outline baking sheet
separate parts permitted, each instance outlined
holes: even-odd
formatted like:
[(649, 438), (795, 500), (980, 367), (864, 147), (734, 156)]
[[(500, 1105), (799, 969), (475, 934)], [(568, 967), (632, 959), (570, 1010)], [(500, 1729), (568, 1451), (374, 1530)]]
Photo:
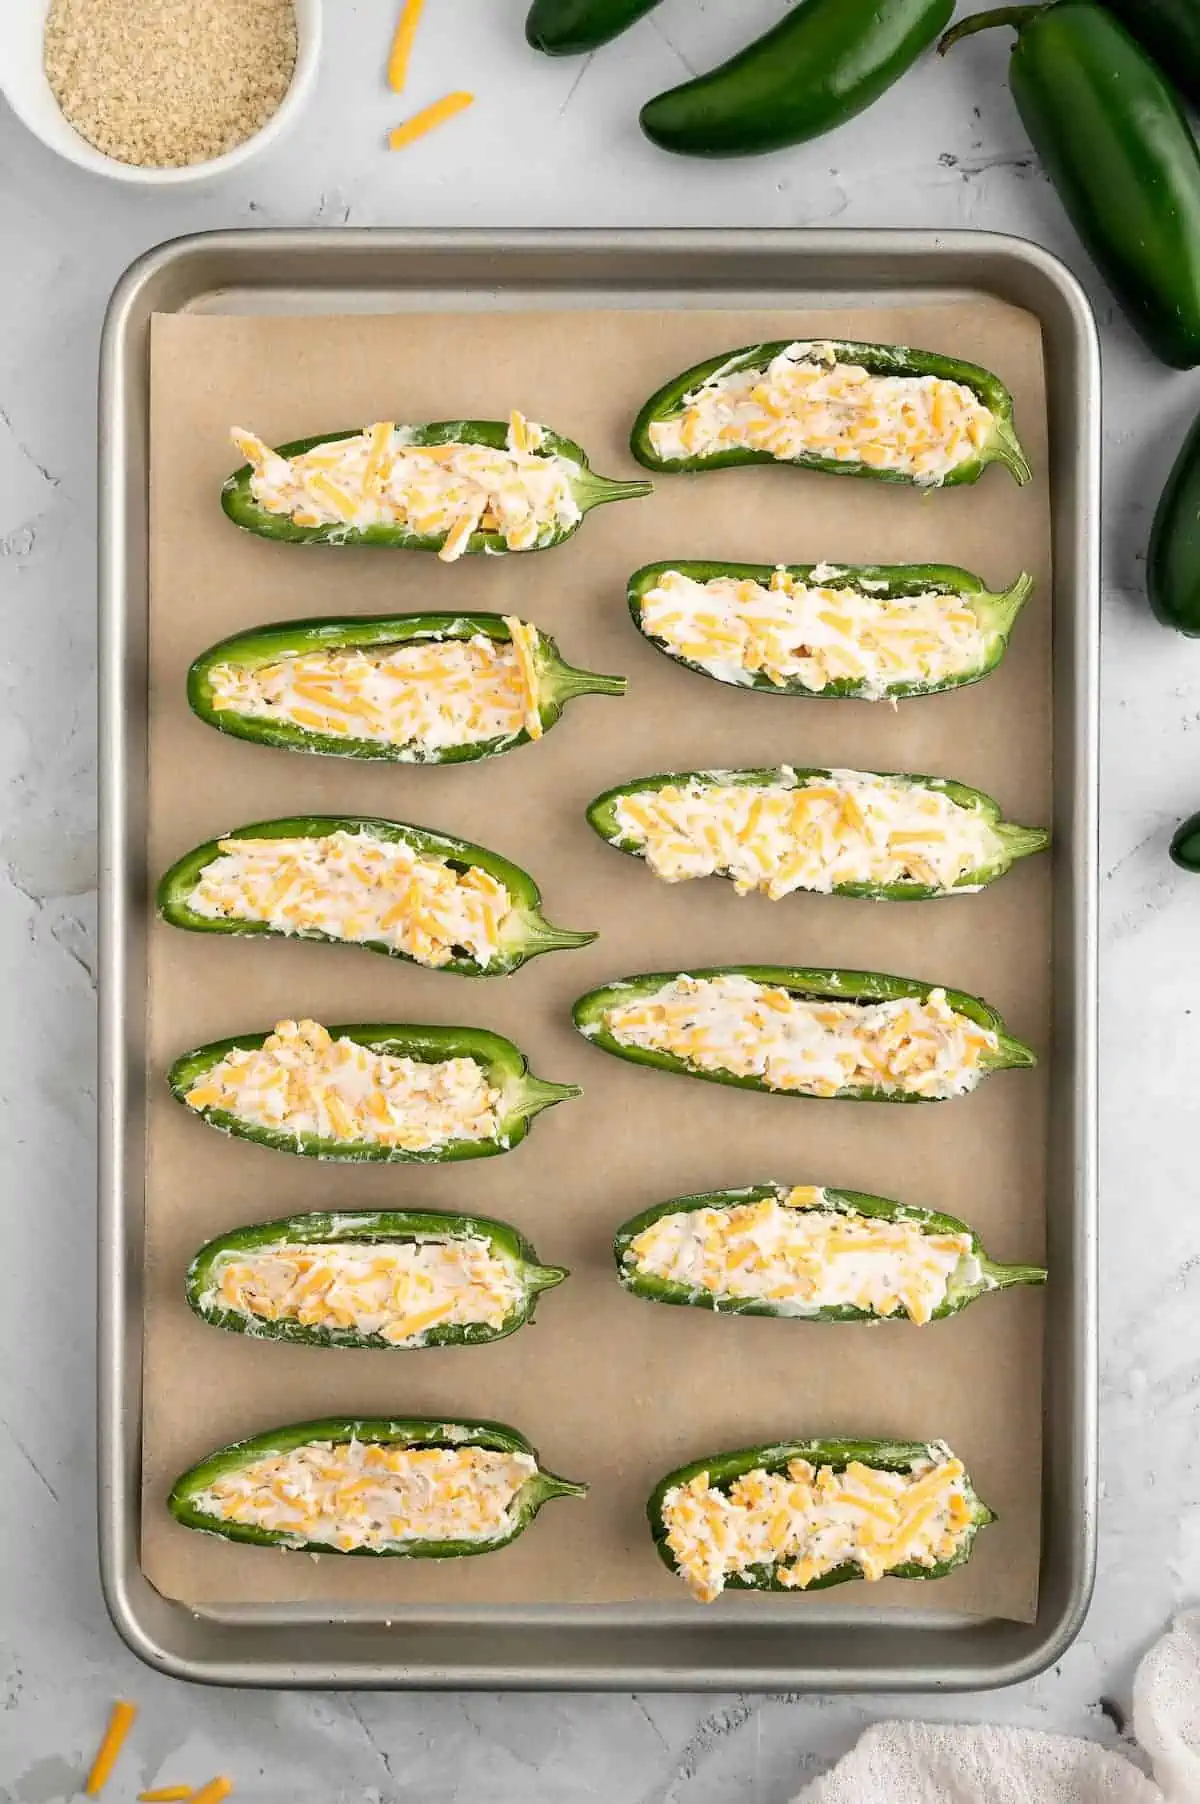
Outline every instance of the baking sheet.
[[(784, 761), (940, 771), (993, 791), (1013, 819), (1047, 820), (1050, 803), (1048, 497), (1042, 481), (1021, 492), (996, 470), (976, 488), (933, 494), (773, 469), (660, 481), (653, 499), (600, 511), (553, 554), (441, 566), (428, 556), (275, 547), (234, 533), (215, 504), (234, 420), (275, 441), (378, 417), (503, 416), (513, 404), (581, 440), (606, 475), (631, 471), (624, 438), (636, 404), (668, 375), (716, 350), (762, 337), (857, 333), (949, 348), (996, 368), (1016, 393), (1019, 425), (1038, 469), (1046, 468), (1040, 331), (1034, 318), (987, 298), (952, 305), (828, 313), (520, 314), (332, 319), (156, 317), (152, 339), (151, 870), (241, 821), (302, 811), (383, 813), (478, 839), (529, 867), (541, 881), (552, 920), (602, 929), (593, 948), (541, 960), (509, 981), (470, 983), (337, 947), (208, 941), (158, 926), (151, 932), (143, 1564), (162, 1593), (188, 1601), (571, 1602), (679, 1600), (643, 1525), (643, 1499), (661, 1472), (688, 1456), (788, 1434), (845, 1432), (949, 1439), (1000, 1516), (967, 1567), (936, 1587), (847, 1587), (837, 1600), (1033, 1619), (1037, 1581), (1042, 1299), (1031, 1292), (984, 1300), (961, 1318), (923, 1331), (901, 1323), (858, 1332), (655, 1309), (621, 1293), (607, 1246), (616, 1223), (659, 1197), (769, 1178), (853, 1186), (964, 1214), (999, 1258), (1037, 1258), (1044, 1214), (1046, 1086), (1042, 1073), (1009, 1073), (940, 1108), (898, 1109), (735, 1094), (623, 1065), (588, 1047), (569, 1027), (569, 1002), (586, 987), (629, 971), (730, 961), (876, 966), (980, 991), (1002, 1008), (1014, 1032), (1045, 1048), (1049, 995), (1049, 861), (1026, 864), (988, 895), (894, 908), (828, 898), (740, 899), (719, 881), (667, 887), (593, 837), (581, 809), (598, 790), (644, 770)], [(221, 634), (289, 616), (462, 607), (521, 613), (555, 634), (570, 661), (629, 674), (629, 697), (578, 701), (544, 742), (482, 766), (424, 770), (303, 759), (223, 739), (188, 715), (181, 686), (188, 661)], [(725, 690), (670, 665), (633, 632), (623, 602), (624, 578), (640, 562), (668, 555), (794, 561), (960, 561), (999, 587), (1028, 567), (1041, 583), (1002, 670), (977, 689), (891, 708), (795, 702)], [(550, 1466), (593, 1484), (588, 1502), (554, 1504), (512, 1549), (458, 1566), (269, 1557), (180, 1530), (162, 1508), (174, 1474), (219, 1443), (283, 1422), (332, 1413), (495, 1415), (527, 1431)], [(583, 1083), (586, 1097), (542, 1118), (510, 1157), (444, 1169), (323, 1167), (215, 1136), (168, 1099), (160, 1072), (186, 1046), (305, 1012), (321, 1018), (475, 1022), (511, 1034), (541, 1075)], [(537, 1325), (499, 1346), (410, 1356), (277, 1347), (214, 1333), (182, 1303), (182, 1269), (202, 1239), (240, 1223), (304, 1208), (417, 1204), (506, 1215), (575, 1277), (541, 1303)], [(717, 1607), (753, 1611), (767, 1600), (742, 1597)]]

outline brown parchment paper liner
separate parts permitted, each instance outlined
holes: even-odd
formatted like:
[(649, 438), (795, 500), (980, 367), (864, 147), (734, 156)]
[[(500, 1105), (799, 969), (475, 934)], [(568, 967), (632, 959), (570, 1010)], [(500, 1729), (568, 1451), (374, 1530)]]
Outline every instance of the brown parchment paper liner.
[[(847, 1586), (828, 1601), (1033, 1619), (1039, 1558), (1041, 1296), (1024, 1291), (983, 1299), (960, 1318), (932, 1326), (822, 1327), (656, 1307), (624, 1295), (613, 1278), (610, 1235), (623, 1219), (662, 1197), (768, 1179), (851, 1186), (963, 1215), (999, 1259), (1037, 1260), (1043, 1244), (1046, 1070), (994, 1075), (972, 1096), (918, 1109), (743, 1094), (622, 1064), (587, 1045), (570, 1026), (570, 1002), (591, 986), (628, 972), (750, 961), (875, 968), (945, 982), (988, 997), (1018, 1035), (1045, 1050), (1049, 1019), (1049, 860), (1024, 863), (991, 893), (892, 907), (837, 898), (740, 899), (719, 879), (666, 886), (593, 835), (582, 809), (597, 792), (639, 772), (785, 762), (950, 774), (997, 795), (1011, 819), (1041, 824), (1050, 810), (1049, 530), (1040, 331), (1034, 318), (986, 297), (952, 304), (823, 312), (581, 312), (318, 318), (157, 316), (152, 325), (150, 867), (155, 876), (192, 844), (269, 815), (357, 812), (396, 817), (482, 841), (534, 872), (553, 922), (602, 931), (587, 951), (546, 956), (511, 978), (471, 982), (343, 947), (202, 938), (154, 924), (150, 937), (143, 1561), (159, 1591), (187, 1602), (302, 1601), (408, 1603), (685, 1601), (651, 1548), (643, 1502), (661, 1473), (690, 1457), (783, 1437), (834, 1434), (947, 1439), (1001, 1520), (980, 1535), (972, 1563), (932, 1589), (900, 1581)], [(235, 531), (217, 506), (235, 422), (276, 442), (376, 420), (506, 416), (513, 406), (579, 440), (603, 474), (634, 474), (627, 433), (642, 399), (675, 372), (717, 351), (762, 339), (827, 335), (908, 342), (983, 362), (1009, 383), (1038, 479), (1023, 492), (997, 467), (975, 487), (936, 493), (772, 468), (659, 479), (653, 499), (600, 509), (564, 548), (445, 567), (424, 553), (274, 546)], [(483, 764), (424, 770), (299, 756), (223, 738), (190, 715), (183, 690), (188, 661), (221, 635), (293, 617), (460, 608), (516, 613), (553, 632), (570, 662), (629, 675), (627, 699), (580, 699), (542, 742)], [(625, 610), (625, 579), (642, 562), (672, 556), (756, 561), (959, 562), (1001, 588), (1026, 566), (1040, 584), (999, 673), (965, 692), (890, 706), (737, 693), (674, 666), (637, 635)], [(175, 1526), (163, 1504), (177, 1473), (221, 1444), (286, 1422), (353, 1414), (500, 1418), (527, 1432), (549, 1467), (593, 1486), (587, 1502), (554, 1502), (511, 1549), (463, 1562), (307, 1558), (233, 1546)], [(583, 1084), (585, 1097), (543, 1116), (514, 1154), (447, 1168), (325, 1166), (218, 1136), (170, 1100), (162, 1075), (171, 1058), (200, 1042), (307, 1014), (322, 1019), (481, 1024), (515, 1038), (540, 1076)], [(186, 1260), (205, 1239), (243, 1223), (307, 1209), (423, 1205), (509, 1217), (573, 1277), (541, 1302), (536, 1324), (496, 1347), (391, 1354), (284, 1347), (220, 1333), (193, 1319), (182, 1297)], [(714, 1610), (781, 1607), (753, 1597), (726, 1600)]]

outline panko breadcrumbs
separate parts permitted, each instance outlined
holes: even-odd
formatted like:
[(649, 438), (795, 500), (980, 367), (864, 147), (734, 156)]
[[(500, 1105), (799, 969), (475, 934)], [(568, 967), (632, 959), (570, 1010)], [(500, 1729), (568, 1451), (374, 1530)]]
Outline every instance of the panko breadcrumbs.
[(297, 55), (297, 34), (293, 0), (51, 0), (45, 28), (44, 64), (48, 82), (69, 123), (96, 149), (118, 161), (144, 167), (181, 167), (217, 158), (256, 133), (278, 109), (290, 85)]

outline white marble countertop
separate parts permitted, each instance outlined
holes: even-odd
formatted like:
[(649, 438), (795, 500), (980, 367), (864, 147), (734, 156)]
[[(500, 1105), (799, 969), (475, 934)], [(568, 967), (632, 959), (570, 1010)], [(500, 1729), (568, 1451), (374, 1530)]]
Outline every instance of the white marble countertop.
[[(1200, 1592), (1200, 1465), (1194, 1416), (1200, 1376), (1200, 1259), (1195, 1200), (1200, 1012), (1192, 1013), (1200, 884), (1171, 867), (1165, 849), (1176, 820), (1200, 806), (1200, 648), (1152, 623), (1142, 593), (1144, 547), (1155, 500), (1177, 444), (1200, 402), (1200, 379), (1159, 367), (1116, 315), (1033, 160), (1006, 88), (1004, 35), (971, 41), (944, 64), (928, 61), (871, 113), (829, 139), (767, 160), (715, 165), (668, 159), (640, 140), (635, 115), (642, 98), (725, 54), (779, 13), (779, 0), (671, 0), (611, 49), (586, 61), (547, 62), (524, 47), (523, 0), (432, 0), (400, 104), (380, 80), (396, 0), (331, 0), (319, 92), (294, 138), (246, 174), (206, 192), (160, 198), (93, 179), (50, 157), (0, 105), (0, 764), (0, 984), (8, 1002), (0, 1038), (0, 1141), (4, 1154), (0, 1489), (8, 1532), (0, 1535), (0, 1796), (41, 1804), (73, 1794), (115, 1694), (144, 1706), (130, 1776), (233, 1774), (241, 1797), (448, 1801), (501, 1796), (540, 1804), (603, 1796), (608, 1804), (725, 1798), (780, 1804), (881, 1712), (989, 1719), (1114, 1739), (1135, 1658), (1175, 1609)], [(1106, 419), (1103, 921), (1103, 1514), (1097, 1599), (1082, 1635), (1060, 1665), (1030, 1686), (980, 1697), (913, 1700), (643, 1696), (237, 1694), (186, 1687), (139, 1667), (111, 1631), (97, 1587), (92, 1476), (95, 893), (94, 387), (98, 335), (107, 294), (130, 259), (162, 238), (220, 226), (343, 225), (890, 225), (992, 228), (1034, 238), (1064, 257), (1086, 284), (1103, 323)], [(397, 117), (459, 84), (479, 95), (470, 113), (400, 157), (386, 154), (382, 136)]]

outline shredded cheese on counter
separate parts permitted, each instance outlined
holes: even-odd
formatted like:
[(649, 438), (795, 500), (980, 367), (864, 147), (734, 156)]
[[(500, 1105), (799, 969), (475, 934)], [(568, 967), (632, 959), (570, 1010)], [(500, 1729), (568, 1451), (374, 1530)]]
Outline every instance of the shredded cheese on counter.
[[(467, 551), (476, 532), (498, 535), (511, 552), (542, 547), (579, 522), (582, 515), (572, 487), (580, 466), (563, 456), (544, 450), (545, 430), (513, 412), (504, 450), (466, 441), (427, 445), (413, 442), (414, 428), (381, 421), (351, 437), (322, 443), (289, 459), (241, 427), (232, 430), (233, 442), (251, 467), (250, 490), (255, 501), (269, 513), (287, 516), (300, 527), (340, 526), (352, 533), (374, 527), (399, 527), (421, 538), (444, 538), (438, 556), (453, 562)], [(417, 136), (417, 119), (396, 131)], [(464, 105), (469, 97), (449, 97)]]
[(641, 627), (673, 656), (693, 663), (726, 683), (743, 684), (762, 676), (779, 688), (797, 684), (817, 694), (837, 682), (853, 683), (861, 698), (878, 701), (902, 685), (934, 685), (962, 678), (983, 665), (988, 641), (976, 615), (960, 595), (932, 591), (897, 597), (848, 587), (837, 580), (845, 573), (835, 566), (817, 566), (807, 583), (798, 582), (783, 568), (776, 569), (767, 587), (753, 580), (718, 575), (702, 583), (678, 571), (667, 571), (640, 601)]
[(110, 1717), (84, 1786), (85, 1796), (98, 1797), (108, 1782), (137, 1714), (137, 1705), (127, 1700), (117, 1700), (112, 1707)]
[(396, 1346), (418, 1345), (431, 1328), (479, 1324), (498, 1330), (523, 1299), (523, 1288), (510, 1262), (496, 1255), (486, 1239), (473, 1236), (399, 1243), (286, 1243), (245, 1251), (230, 1251), (214, 1263), (210, 1287), (200, 1299), (206, 1307), (218, 1306), (263, 1322), (292, 1321), (304, 1326), (376, 1336)]
[(530, 1454), (481, 1448), (397, 1447), (354, 1440), (347, 1442), (313, 1441), (286, 1453), (268, 1455), (223, 1474), (191, 1500), (196, 1509), (224, 1522), (247, 1524), (285, 1536), (293, 1548), (318, 1543), (346, 1552), (361, 1548), (379, 1551), (421, 1541), (483, 1543), (503, 1538), (515, 1527), (514, 1510), (523, 1487), (538, 1469)]
[(209, 672), (213, 709), (290, 725), (334, 738), (361, 739), (404, 748), (415, 761), (451, 747), (541, 737), (537, 628), (511, 617), (504, 617), (512, 638), (507, 644), (479, 634), (469, 639), (429, 639), (373, 648), (331, 648), (289, 654), (255, 668), (218, 663)]
[(430, 1063), (378, 1053), (345, 1037), (334, 1041), (323, 1025), (309, 1020), (280, 1022), (259, 1049), (235, 1049), (206, 1072), (184, 1099), (195, 1110), (219, 1109), (259, 1128), (346, 1142), (360, 1141), (418, 1151), (435, 1148), (455, 1140), (498, 1140), (500, 1093), (489, 1086), (484, 1069), (471, 1057), (456, 1057)]
[[(394, 151), (406, 148), (472, 105), (475, 97), (467, 91), (456, 91), (446, 95), (392, 129), (388, 135), (388, 148)], [(516, 550), (528, 547), (511, 547)]]
[(923, 1326), (946, 1300), (952, 1279), (978, 1283), (980, 1272), (969, 1234), (925, 1234), (915, 1222), (846, 1213), (827, 1207), (824, 1190), (801, 1186), (782, 1199), (766, 1198), (725, 1208), (709, 1208), (665, 1214), (634, 1238), (625, 1256), (627, 1270), (719, 1297), (768, 1301), (790, 1314), (810, 1315), (829, 1308), (851, 1306), (881, 1317), (901, 1315)]
[(994, 417), (968, 385), (932, 376), (878, 376), (857, 365), (840, 362), (831, 343), (792, 343), (762, 368), (714, 374), (685, 397), (681, 411), (649, 425), (650, 442), (657, 456), (667, 460), (701, 458), (735, 448), (763, 451), (784, 462), (804, 455), (906, 475), (919, 483), (937, 485), (959, 465), (977, 457), (988, 441)]
[(970, 1091), (983, 1075), (983, 1057), (998, 1047), (996, 1035), (953, 1011), (940, 988), (931, 989), (925, 998), (866, 1003), (806, 999), (737, 974), (700, 979), (682, 973), (652, 995), (604, 1010), (603, 1027), (619, 1044), (672, 1054), (697, 1072), (722, 1072), (759, 1079), (770, 1089), (832, 1098), (844, 1090), (862, 1088), (940, 1099)]
[(485, 969), (500, 951), (504, 926), (513, 904), (505, 886), (479, 866), (457, 871), (444, 857), (418, 852), (405, 843), (341, 830), (322, 837), (221, 840), (220, 855), (205, 866), (187, 902), (192, 911), (209, 919), (262, 923), (281, 933), (319, 932), (349, 942), (381, 941), (426, 966), (437, 967), (464, 953)]
[(841, 1470), (795, 1458), (781, 1473), (758, 1468), (733, 1481), (727, 1492), (711, 1486), (707, 1472), (665, 1493), (662, 1508), (667, 1544), (683, 1577), (699, 1601), (714, 1602), (729, 1579), (757, 1568), (773, 1569), (782, 1585), (800, 1590), (842, 1565), (855, 1564), (864, 1578), (874, 1582), (896, 1567), (913, 1564), (928, 1568), (954, 1558), (974, 1526), (962, 1463), (939, 1445), (936, 1459), (917, 1462), (909, 1472), (884, 1471), (853, 1461)]
[(840, 885), (917, 883), (937, 892), (950, 891), (970, 872), (983, 870), (1001, 855), (1002, 845), (979, 807), (963, 807), (938, 788), (867, 773), (841, 771), (800, 779), (784, 766), (773, 783), (749, 784), (698, 782), (633, 792), (621, 798), (614, 813), (622, 838), (634, 842), (658, 877), (673, 883), (718, 873), (731, 877), (739, 895), (762, 889), (773, 901), (800, 889), (828, 893)]

